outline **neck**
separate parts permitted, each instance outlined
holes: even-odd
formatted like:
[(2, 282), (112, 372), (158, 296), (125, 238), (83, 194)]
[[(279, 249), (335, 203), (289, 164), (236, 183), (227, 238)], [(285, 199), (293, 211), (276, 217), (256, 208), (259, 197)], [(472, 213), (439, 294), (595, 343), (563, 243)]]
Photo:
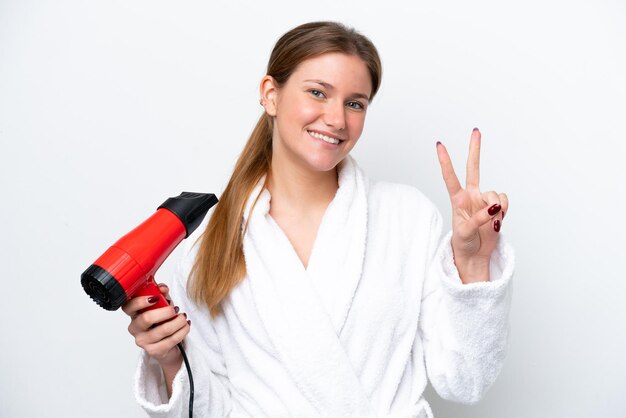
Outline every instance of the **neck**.
[(270, 213), (287, 207), (296, 212), (302, 214), (325, 209), (335, 196), (338, 186), (337, 168), (327, 171), (321, 172), (309, 170), (303, 167), (292, 164), (288, 161), (272, 159), (271, 171), (267, 188), (272, 196)]

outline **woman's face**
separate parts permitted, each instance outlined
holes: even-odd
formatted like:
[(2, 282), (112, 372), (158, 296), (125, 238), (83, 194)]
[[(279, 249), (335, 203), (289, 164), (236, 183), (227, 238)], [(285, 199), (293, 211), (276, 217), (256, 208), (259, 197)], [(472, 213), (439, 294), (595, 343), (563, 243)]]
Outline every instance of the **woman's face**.
[[(284, 85), (275, 89), (262, 90), (266, 110), (274, 119), (273, 144), (273, 159), (287, 159), (288, 162), (313, 171), (330, 171), (347, 155), (357, 142), (362, 132), (371, 90), (371, 79), (365, 62), (357, 56), (340, 53), (329, 53), (301, 62)], [(269, 83), (274, 84), (270, 76)]]

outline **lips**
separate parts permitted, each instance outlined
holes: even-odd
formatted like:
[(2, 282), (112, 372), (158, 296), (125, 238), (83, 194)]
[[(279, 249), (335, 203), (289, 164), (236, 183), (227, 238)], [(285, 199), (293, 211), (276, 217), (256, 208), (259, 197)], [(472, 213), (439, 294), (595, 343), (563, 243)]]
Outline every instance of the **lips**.
[(343, 142), (343, 139), (341, 139), (318, 132), (317, 131), (307, 130), (308, 133), (315, 138), (320, 139), (328, 143), (332, 144), (337, 145), (341, 142)]

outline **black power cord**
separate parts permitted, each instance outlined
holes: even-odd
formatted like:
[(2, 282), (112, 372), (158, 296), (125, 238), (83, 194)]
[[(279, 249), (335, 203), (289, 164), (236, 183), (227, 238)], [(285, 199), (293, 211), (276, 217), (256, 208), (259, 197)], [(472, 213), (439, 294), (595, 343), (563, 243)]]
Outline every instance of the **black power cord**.
[(194, 384), (191, 369), (184, 349), (181, 342), (177, 344), (177, 346), (182, 355), (185, 366), (188, 374), (190, 386), (189, 409), (189, 418), (193, 418), (193, 411), (194, 389)]

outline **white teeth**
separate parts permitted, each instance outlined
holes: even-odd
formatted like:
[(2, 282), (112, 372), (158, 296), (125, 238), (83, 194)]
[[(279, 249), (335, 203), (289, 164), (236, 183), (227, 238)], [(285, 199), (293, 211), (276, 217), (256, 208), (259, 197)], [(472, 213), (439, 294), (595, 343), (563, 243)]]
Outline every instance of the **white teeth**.
[(308, 131), (311, 136), (321, 139), (326, 142), (334, 144), (339, 144), (340, 141), (339, 140), (316, 132), (310, 131)]

